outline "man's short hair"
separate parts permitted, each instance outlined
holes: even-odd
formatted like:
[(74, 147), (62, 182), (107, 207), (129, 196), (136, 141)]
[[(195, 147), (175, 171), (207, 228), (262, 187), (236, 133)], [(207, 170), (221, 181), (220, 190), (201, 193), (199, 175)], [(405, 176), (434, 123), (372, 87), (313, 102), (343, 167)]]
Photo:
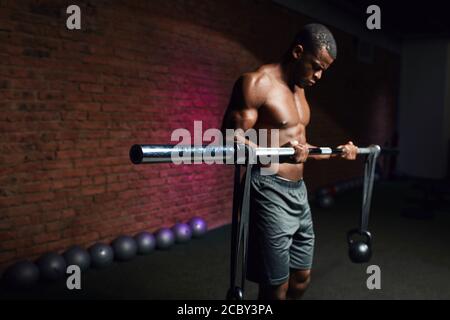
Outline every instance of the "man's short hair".
[(297, 34), (294, 41), (294, 45), (301, 44), (305, 49), (315, 53), (319, 51), (323, 48), (325, 48), (333, 59), (336, 59), (337, 53), (337, 47), (336, 42), (330, 30), (322, 24), (312, 23), (304, 26)]

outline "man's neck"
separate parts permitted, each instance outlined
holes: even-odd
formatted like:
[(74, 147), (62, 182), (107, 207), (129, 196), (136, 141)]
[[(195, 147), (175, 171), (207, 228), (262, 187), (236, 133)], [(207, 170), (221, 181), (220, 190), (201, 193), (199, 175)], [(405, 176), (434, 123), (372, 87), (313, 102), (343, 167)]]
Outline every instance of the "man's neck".
[(280, 77), (282, 81), (286, 84), (293, 93), (301, 88), (295, 85), (293, 62), (287, 59), (284, 59), (279, 62), (280, 70)]

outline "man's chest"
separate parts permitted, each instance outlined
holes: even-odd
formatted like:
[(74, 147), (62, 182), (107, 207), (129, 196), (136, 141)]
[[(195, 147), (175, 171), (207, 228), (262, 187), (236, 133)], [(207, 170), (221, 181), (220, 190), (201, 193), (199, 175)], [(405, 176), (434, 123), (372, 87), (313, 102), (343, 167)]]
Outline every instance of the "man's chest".
[(260, 110), (260, 116), (265, 123), (269, 123), (274, 127), (283, 128), (287, 128), (300, 125), (307, 126), (310, 120), (310, 111), (309, 106), (304, 96), (284, 91), (277, 92), (272, 92), (268, 97), (264, 105)]

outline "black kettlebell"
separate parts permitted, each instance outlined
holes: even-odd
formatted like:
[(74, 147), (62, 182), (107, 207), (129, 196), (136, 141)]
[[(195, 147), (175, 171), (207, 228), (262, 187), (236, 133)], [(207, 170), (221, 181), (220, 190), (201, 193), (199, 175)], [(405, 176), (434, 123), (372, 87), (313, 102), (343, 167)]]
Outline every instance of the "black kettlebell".
[[(371, 257), (372, 253), (372, 237), (369, 231), (362, 231), (358, 229), (351, 229), (347, 234), (347, 240), (349, 247), (349, 256), (351, 261), (355, 263), (365, 263), (369, 261)], [(355, 240), (355, 236), (358, 235), (359, 240)]]
[(228, 300), (239, 301), (243, 300), (243, 290), (239, 287), (233, 287), (228, 290), (226, 299)]

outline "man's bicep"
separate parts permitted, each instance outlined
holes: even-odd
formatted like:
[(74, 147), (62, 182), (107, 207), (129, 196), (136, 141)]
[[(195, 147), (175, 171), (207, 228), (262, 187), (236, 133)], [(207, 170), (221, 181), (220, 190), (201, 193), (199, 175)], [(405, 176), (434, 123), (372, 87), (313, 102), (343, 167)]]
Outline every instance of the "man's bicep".
[(258, 117), (258, 112), (257, 108), (250, 107), (246, 107), (246, 108), (238, 110), (233, 111), (231, 115), (231, 119), (232, 129), (243, 129), (244, 131), (254, 127), (253, 126), (256, 124)]
[(232, 97), (228, 109), (226, 122), (227, 124), (227, 128), (236, 129), (241, 129), (246, 130), (251, 128), (256, 124), (258, 116), (258, 109), (262, 104), (262, 100), (259, 93), (259, 89), (255, 82), (254, 76), (250, 75), (244, 75), (238, 79), (234, 87)]

